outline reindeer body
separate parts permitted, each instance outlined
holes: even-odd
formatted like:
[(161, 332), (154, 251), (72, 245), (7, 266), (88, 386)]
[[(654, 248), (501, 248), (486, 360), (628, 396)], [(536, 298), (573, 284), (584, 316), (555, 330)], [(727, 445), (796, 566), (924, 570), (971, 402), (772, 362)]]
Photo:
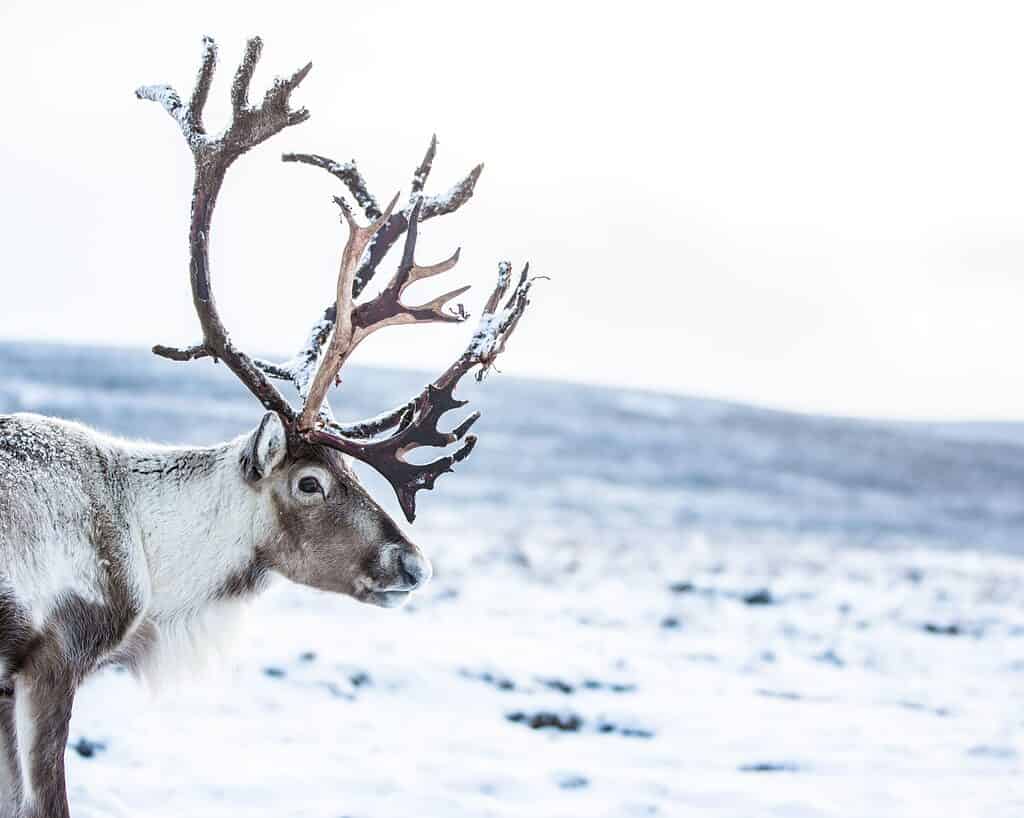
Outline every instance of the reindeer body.
[(269, 412), (255, 432), (211, 448), (173, 448), (117, 440), (70, 422), (26, 414), (0, 416), (0, 816), (66, 816), (63, 758), (74, 692), (85, 676), (105, 664), (121, 663), (152, 679), (198, 662), (228, 639), (245, 600), (266, 586), (274, 574), (383, 606), (398, 604), (430, 577), (429, 563), (363, 490), (339, 454), (314, 450), (288, 454), (284, 429), (276, 415)]
[(195, 662), (228, 635), (243, 598), (263, 586), (268, 574), (251, 568), (260, 536), (268, 531), (258, 492), (247, 486), (237, 465), (244, 452), (244, 438), (210, 449), (174, 449), (115, 441), (76, 424), (30, 415), (0, 416), (0, 816), (16, 815), (20, 798), (24, 815), (65, 815), (63, 757), (74, 690), (89, 673), (106, 662), (123, 662), (138, 673), (156, 676), (179, 664)]
[(158, 656), (198, 643), (187, 635), (203, 629), (203, 621), (237, 609), (238, 599), (262, 587), (269, 575), (253, 566), (259, 539), (271, 526), (257, 492), (244, 481), (239, 463), (244, 454), (246, 437), (213, 448), (175, 448), (120, 441), (69, 422), (25, 414), (0, 417), (0, 609), (6, 615), (0, 635), (0, 685), (16, 671), (26, 652), (7, 645), (30, 645), (38, 634), (65, 623), (85, 605), (95, 618), (109, 622), (110, 634), (101, 659), (114, 655), (142, 673), (155, 672)]

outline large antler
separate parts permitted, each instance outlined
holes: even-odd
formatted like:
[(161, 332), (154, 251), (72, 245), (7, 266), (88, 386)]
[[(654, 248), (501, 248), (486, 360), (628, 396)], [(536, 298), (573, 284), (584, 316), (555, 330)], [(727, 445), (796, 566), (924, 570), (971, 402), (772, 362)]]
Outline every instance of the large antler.
[[(288, 366), (257, 362), (267, 373), (295, 381), (305, 404), (296, 422), (298, 430), (307, 440), (339, 450), (371, 465), (389, 481), (409, 522), (415, 519), (415, 495), (421, 489), (432, 489), (437, 478), (466, 457), (475, 445), (476, 436), (466, 434), (480, 414), (473, 413), (449, 433), (439, 431), (438, 424), (445, 413), (466, 404), (453, 396), (460, 378), (477, 366), (479, 379), (493, 365), (527, 306), (530, 283), (527, 265), (505, 306), (499, 309), (511, 283), (511, 265), (504, 261), (499, 267), (498, 283), (487, 302), (477, 330), (466, 350), (444, 373), (410, 401), (376, 418), (347, 424), (336, 423), (324, 409), (327, 392), (336, 381), (341, 367), (364, 338), (383, 326), (428, 322), (462, 322), (469, 317), (461, 305), (449, 312), (445, 305), (470, 288), (463, 286), (416, 306), (407, 306), (401, 297), (410, 284), (450, 270), (458, 262), (459, 250), (440, 263), (421, 267), (415, 260), (417, 238), (426, 203), (420, 191), (437, 145), (433, 139), (426, 158), (415, 178), (413, 200), (408, 212), (399, 214), (405, 239), (401, 260), (391, 280), (376, 297), (355, 306), (356, 278), (360, 270), (367, 270), (366, 282), (377, 270), (368, 260), (369, 250), (393, 221), (397, 197), (381, 212), (359, 176), (352, 176), (356, 199), (375, 220), (367, 226), (359, 225), (344, 199), (334, 197), (350, 230), (339, 269), (335, 305), (313, 329), (306, 347)], [(461, 441), (463, 445), (454, 453), (425, 464), (412, 464), (404, 456), (419, 447), (445, 447)], [(325, 159), (322, 165), (330, 170), (342, 167)], [(317, 354), (329, 335), (330, 341), (322, 355)], [(320, 364), (310, 375), (314, 360)]]
[[(415, 519), (415, 494), (422, 489), (432, 489), (439, 476), (453, 470), (453, 466), (467, 457), (476, 443), (476, 436), (466, 434), (479, 417), (479, 412), (472, 413), (450, 432), (440, 432), (436, 426), (446, 412), (465, 405), (466, 401), (454, 398), (454, 389), (464, 375), (478, 366), (477, 379), (481, 381), (503, 349), (529, 302), (528, 295), (533, 280), (528, 277), (528, 264), (524, 268), (516, 285), (503, 307), (499, 308), (511, 282), (511, 265), (503, 261), (499, 266), (498, 282), (486, 304), (477, 329), (465, 351), (444, 373), (426, 387), (416, 398), (376, 418), (351, 424), (341, 424), (330, 421), (310, 431), (309, 439), (351, 455), (372, 466), (389, 481), (395, 491), (402, 509), (410, 523)], [(455, 452), (425, 464), (410, 464), (404, 456), (420, 447), (444, 447), (462, 441), (462, 446)], [(415, 216), (410, 223), (409, 235), (414, 236)], [(393, 429), (392, 433), (382, 439), (376, 436)]]
[[(414, 519), (416, 491), (433, 488), (435, 481), (469, 454), (477, 439), (466, 433), (480, 415), (473, 413), (448, 434), (436, 427), (445, 413), (466, 404), (452, 394), (461, 377), (477, 366), (479, 379), (492, 366), (525, 309), (531, 282), (526, 268), (503, 309), (499, 308), (511, 282), (511, 267), (506, 261), (499, 266), (499, 281), (487, 303), (478, 328), (465, 352), (438, 378), (413, 399), (373, 419), (343, 424), (334, 422), (325, 397), (338, 378), (339, 371), (361, 340), (383, 326), (425, 322), (461, 322), (469, 317), (460, 303), (451, 311), (445, 306), (469, 288), (462, 286), (415, 307), (404, 304), (402, 294), (412, 283), (450, 270), (458, 261), (459, 251), (440, 263), (424, 266), (415, 263), (415, 248), (421, 222), (455, 211), (472, 196), (483, 166), (479, 165), (443, 195), (426, 196), (423, 191), (438, 149), (435, 135), (414, 174), (408, 207), (395, 212), (396, 198), (382, 211), (354, 162), (339, 163), (317, 154), (285, 154), (282, 159), (322, 168), (344, 183), (371, 223), (365, 227), (358, 224), (344, 199), (334, 197), (350, 230), (338, 275), (336, 300), (313, 327), (303, 348), (287, 364), (256, 362), (269, 376), (294, 381), (304, 405), (296, 424), (307, 439), (344, 452), (371, 465), (390, 482), (410, 523)], [(401, 260), (391, 280), (377, 296), (356, 306), (354, 302), (376, 274), (380, 260), (404, 233), (406, 237)], [(404, 455), (419, 447), (444, 447), (461, 441), (463, 445), (454, 453), (422, 465), (409, 463)]]
[[(472, 197), (484, 165), (478, 164), (444, 194), (425, 196), (423, 191), (432, 168), (437, 149), (437, 140), (434, 134), (422, 160), (412, 175), (410, 205), (396, 212), (390, 207), (388, 215), (384, 215), (354, 161), (339, 163), (318, 154), (285, 153), (282, 161), (301, 163), (324, 169), (343, 183), (371, 222), (382, 222), (369, 240), (352, 280), (352, 300), (357, 299), (374, 276), (381, 260), (408, 229), (412, 210), (418, 200), (423, 202), (417, 216), (420, 222), (456, 211)], [(331, 336), (337, 316), (335, 301), (324, 310), (322, 318), (313, 325), (306, 342), (289, 361), (279, 364), (261, 360), (254, 361), (269, 377), (293, 381), (301, 399), (305, 403), (315, 376), (323, 346)], [(342, 208), (343, 220), (348, 221), (343, 200), (334, 197), (335, 202)], [(329, 416), (329, 408), (321, 402), (321, 413)]]
[[(343, 181), (371, 223), (361, 226), (344, 199), (335, 197), (349, 231), (340, 264), (334, 301), (311, 330), (306, 344), (293, 359), (280, 365), (249, 357), (234, 347), (218, 315), (209, 282), (208, 239), (212, 212), (225, 171), (238, 156), (286, 127), (307, 119), (306, 109), (289, 110), (289, 95), (311, 69), (309, 64), (286, 79), (277, 79), (258, 108), (248, 105), (248, 89), (262, 45), (258, 37), (250, 40), (231, 88), (232, 120), (223, 133), (211, 138), (205, 130), (201, 118), (216, 63), (216, 45), (207, 37), (196, 85), (187, 108), (169, 85), (138, 88), (137, 96), (160, 102), (178, 123), (194, 155), (196, 168), (190, 233), (192, 298), (203, 330), (203, 343), (187, 348), (153, 347), (156, 354), (178, 361), (207, 357), (223, 360), (268, 409), (278, 412), (287, 424), (291, 438), (330, 447), (368, 463), (390, 482), (410, 523), (415, 518), (415, 495), (421, 489), (432, 489), (437, 478), (469, 455), (477, 439), (467, 432), (480, 415), (474, 412), (450, 432), (441, 432), (437, 425), (445, 413), (466, 403), (454, 397), (454, 388), (465, 374), (477, 367), (480, 380), (501, 352), (527, 306), (531, 282), (527, 265), (502, 308), (511, 283), (511, 266), (505, 261), (499, 267), (498, 281), (467, 349), (444, 373), (410, 401), (375, 418), (345, 425), (334, 421), (326, 401), (331, 386), (337, 382), (339, 371), (361, 341), (383, 326), (428, 322), (460, 322), (469, 318), (461, 304), (446, 310), (448, 303), (470, 288), (462, 286), (415, 307), (401, 301), (409, 285), (453, 268), (460, 252), (437, 264), (421, 266), (414, 259), (420, 222), (455, 211), (471, 197), (483, 166), (478, 166), (444, 195), (426, 196), (423, 192), (437, 150), (435, 137), (415, 173), (408, 207), (396, 212), (397, 196), (381, 211), (354, 162), (340, 164), (314, 154), (284, 154), (284, 160), (319, 166)], [(392, 278), (378, 295), (356, 306), (355, 301), (373, 277), (381, 260), (404, 233), (405, 242), (401, 260)], [(461, 442), (459, 450), (422, 465), (409, 463), (404, 457), (417, 447), (444, 447)], [(303, 404), (297, 414), (267, 377), (293, 381)]]
[(257, 36), (249, 40), (231, 87), (232, 114), (230, 124), (219, 134), (210, 136), (204, 127), (202, 116), (211, 85), (217, 58), (217, 48), (211, 37), (203, 39), (203, 55), (194, 90), (187, 107), (172, 87), (164, 85), (143, 86), (135, 91), (138, 98), (159, 102), (178, 124), (193, 154), (195, 170), (189, 237), (191, 284), (194, 304), (203, 333), (202, 343), (183, 349), (155, 345), (154, 353), (180, 362), (208, 356), (223, 361), (267, 409), (278, 412), (287, 422), (294, 419), (294, 410), (249, 356), (234, 346), (220, 318), (210, 284), (208, 248), (212, 214), (226, 169), (242, 154), (289, 126), (305, 121), (310, 115), (304, 107), (292, 112), (289, 106), (290, 95), (312, 68), (311, 62), (287, 78), (277, 78), (258, 107), (248, 102), (249, 86), (262, 49), (262, 41)]
[(373, 238), (387, 222), (397, 201), (397, 195), (385, 211), (368, 227), (359, 226), (344, 199), (335, 197), (349, 226), (349, 237), (343, 252), (337, 287), (336, 314), (333, 335), (308, 391), (298, 422), (300, 432), (308, 432), (317, 424), (329, 388), (335, 381), (340, 369), (359, 343), (375, 331), (387, 325), (423, 322), (460, 322), (468, 316), (461, 308), (454, 312), (446, 312), (444, 308), (450, 301), (468, 290), (468, 286), (460, 287), (419, 306), (409, 307), (402, 302), (401, 297), (407, 287), (414, 282), (450, 270), (458, 260), (458, 251), (441, 263), (421, 267), (413, 261), (422, 202), (417, 200), (409, 217), (402, 260), (387, 287), (373, 299), (358, 306), (353, 305), (353, 281), (363, 253)]

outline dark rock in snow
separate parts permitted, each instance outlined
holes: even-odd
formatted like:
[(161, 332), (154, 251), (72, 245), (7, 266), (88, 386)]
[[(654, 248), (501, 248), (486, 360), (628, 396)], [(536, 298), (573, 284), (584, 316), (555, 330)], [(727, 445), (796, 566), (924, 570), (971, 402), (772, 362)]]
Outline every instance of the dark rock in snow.
[(305, 651), (299, 655), (299, 661), (307, 663), (312, 662), (316, 660), (317, 656), (316, 652), (312, 651)]
[(679, 618), (675, 616), (666, 616), (661, 621), (660, 626), (664, 629), (679, 629), (681, 626), (681, 622)]
[(622, 727), (618, 729), (618, 733), (624, 737), (639, 738), (653, 738), (654, 734), (653, 732), (644, 728), (628, 727)]
[(587, 787), (589, 784), (589, 779), (581, 775), (570, 775), (562, 778), (559, 782), (559, 787), (563, 789), (579, 789)]
[(928, 633), (938, 635), (954, 636), (961, 635), (962, 631), (960, 625), (953, 623), (942, 625), (934, 623), (924, 623), (923, 630)]
[(615, 693), (629, 693), (636, 692), (637, 686), (631, 683), (621, 683), (605, 682), (591, 678), (583, 680), (582, 686), (588, 690), (605, 690)]
[(775, 599), (769, 589), (760, 589), (745, 594), (741, 597), (745, 604), (753, 606), (770, 605), (775, 604)]
[(105, 742), (99, 741), (93, 741), (84, 737), (80, 737), (77, 742), (70, 746), (83, 758), (93, 758), (97, 753), (103, 751), (107, 748)]
[[(516, 711), (506, 714), (506, 719), (511, 722), (525, 725), (536, 730), (551, 728), (567, 732), (578, 732), (584, 727), (584, 719), (576, 713), (558, 713), (551, 711), (538, 711), (534, 713), (529, 713), (522, 711)], [(616, 734), (624, 737), (649, 739), (654, 737), (654, 732), (646, 728), (629, 725), (621, 725), (601, 719), (596, 726), (596, 732), (603, 734)]]
[(332, 697), (342, 699), (349, 701), (354, 701), (356, 697), (350, 692), (344, 689), (334, 682), (330, 681), (326, 681), (320, 683), (329, 693)]
[(269, 666), (262, 669), (265, 676), (272, 678), (283, 678), (287, 675), (285, 670), (282, 668), (274, 666)]
[(796, 763), (790, 762), (759, 762), (755, 763), (740, 765), (738, 769), (742, 772), (766, 773), (771, 772), (799, 772), (799, 767)]
[(514, 681), (508, 678), (499, 676), (488, 671), (478, 672), (474, 672), (467, 669), (461, 669), (459, 672), (463, 677), (474, 680), (481, 681), (505, 692), (516, 690), (517, 686)]
[(572, 694), (575, 690), (574, 686), (558, 678), (542, 678), (538, 677), (538, 681), (546, 687), (566, 695)]
[(844, 661), (835, 651), (830, 648), (821, 653), (816, 655), (813, 657), (816, 661), (832, 665), (836, 667), (844, 667), (846, 663)]
[(686, 581), (674, 582), (669, 586), (669, 590), (673, 593), (680, 594), (689, 593), (695, 591), (696, 587), (692, 582)]
[(624, 726), (606, 721), (601, 721), (596, 728), (598, 732), (604, 734), (615, 734), (630, 738), (641, 738), (648, 739), (654, 737), (654, 732), (646, 728), (631, 726)]
[(924, 573), (921, 569), (914, 567), (910, 567), (905, 570), (904, 575), (905, 579), (914, 584), (920, 584), (924, 577)]
[(583, 727), (583, 719), (575, 713), (560, 714), (549, 711), (541, 711), (531, 714), (519, 711), (506, 714), (506, 719), (512, 722), (523, 724), (535, 730), (550, 728), (568, 732), (577, 732)]
[(372, 677), (365, 671), (360, 670), (352, 673), (349, 678), (352, 685), (357, 688), (372, 685)]

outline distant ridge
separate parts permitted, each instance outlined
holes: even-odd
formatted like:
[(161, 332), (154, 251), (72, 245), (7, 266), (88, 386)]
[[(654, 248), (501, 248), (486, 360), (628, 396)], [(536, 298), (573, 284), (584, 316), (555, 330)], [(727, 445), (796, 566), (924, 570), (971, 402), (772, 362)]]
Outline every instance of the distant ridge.
[[(426, 508), (501, 518), (493, 536), (509, 541), (550, 541), (600, 548), (634, 548), (646, 542), (682, 547), (696, 536), (717, 541), (763, 542), (767, 547), (817, 540), (852, 546), (976, 548), (1024, 554), (1024, 424), (869, 421), (805, 415), (711, 400), (492, 375), (484, 385), (466, 384), (464, 391), (482, 411), (480, 450), (462, 467), (476, 478), (456, 481), (424, 501)], [(211, 442), (239, 434), (257, 423), (260, 408), (222, 368), (210, 363), (173, 364), (139, 350), (0, 341), (0, 412), (30, 411), (71, 417), (117, 434), (168, 441)], [(416, 393), (430, 373), (354, 367), (334, 401), (338, 415), (354, 418), (378, 413)]]

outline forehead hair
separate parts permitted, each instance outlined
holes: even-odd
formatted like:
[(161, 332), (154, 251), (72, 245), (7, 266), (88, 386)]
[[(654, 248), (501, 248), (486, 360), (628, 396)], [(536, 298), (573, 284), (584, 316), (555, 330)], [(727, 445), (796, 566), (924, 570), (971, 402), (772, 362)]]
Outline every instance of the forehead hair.
[(300, 439), (289, 447), (291, 456), (294, 462), (309, 461), (324, 466), (336, 480), (352, 479), (352, 474), (341, 453), (329, 447), (308, 442)]

